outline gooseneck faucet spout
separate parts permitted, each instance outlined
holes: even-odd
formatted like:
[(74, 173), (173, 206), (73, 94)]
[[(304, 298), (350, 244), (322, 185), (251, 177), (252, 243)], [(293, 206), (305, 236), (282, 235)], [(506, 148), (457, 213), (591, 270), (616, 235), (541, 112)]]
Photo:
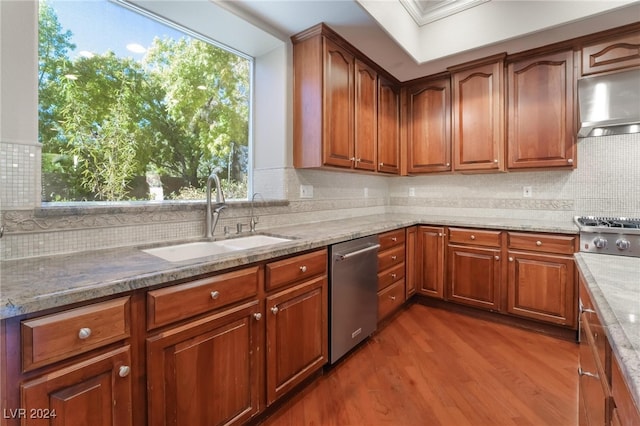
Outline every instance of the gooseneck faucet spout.
[[(206, 190), (207, 194), (206, 207), (206, 225), (205, 238), (211, 239), (213, 237), (218, 220), (221, 213), (226, 207), (224, 196), (218, 175), (217, 174), (217, 170), (214, 170), (207, 179), (207, 185)], [(216, 197), (216, 203), (214, 208), (212, 209), (211, 201), (212, 195), (212, 185), (215, 181)]]

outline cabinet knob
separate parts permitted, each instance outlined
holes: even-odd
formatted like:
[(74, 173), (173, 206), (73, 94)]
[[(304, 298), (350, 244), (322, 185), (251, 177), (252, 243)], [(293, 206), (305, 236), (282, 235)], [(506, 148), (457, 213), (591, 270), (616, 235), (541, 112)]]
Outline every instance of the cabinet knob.
[(514, 258), (512, 257), (510, 257), (508, 258), (509, 262), (513, 262), (514, 260)]
[(542, 244), (542, 242), (538, 240), (537, 242), (536, 240), (536, 246), (541, 246)]
[(270, 309), (271, 311), (274, 315), (278, 313), (279, 311), (278, 307), (276, 306), (274, 306)]
[(393, 237), (390, 239), (394, 242), (398, 241), (397, 240), (397, 237)]
[(393, 301), (397, 300), (396, 299), (396, 296), (389, 296), (389, 298)]
[(262, 316), (261, 313), (254, 313), (253, 316), (256, 321), (257, 321), (261, 320)]
[(393, 273), (392, 273), (389, 275), (393, 278), (391, 279), (395, 279), (397, 276), (397, 274)]
[(446, 163), (445, 165), (446, 167), (450, 167), (450, 163)]
[(211, 298), (215, 300), (218, 299), (219, 295), (220, 295), (219, 291), (214, 291), (210, 293)]
[(475, 240), (476, 239), (475, 235), (471, 235), (470, 238), (471, 240)]
[(572, 160), (571, 158), (567, 160), (568, 165), (569, 164), (573, 164), (573, 158)]
[(443, 236), (443, 233), (438, 233), (438, 236), (441, 237)]
[(500, 260), (500, 256), (496, 256), (498, 255), (494, 256), (495, 260), (498, 261)]
[(494, 163), (497, 164), (498, 163), (498, 159), (494, 159)]
[(383, 161), (382, 163), (381, 161), (379, 164), (379, 167), (383, 167), (384, 165)]
[(395, 261), (397, 258), (397, 257), (398, 256), (394, 255), (390, 257), (392, 258), (391, 259)]
[(89, 328), (81, 328), (78, 333), (78, 338), (82, 340), (84, 340), (90, 337), (92, 333), (92, 330)]
[(301, 265), (303, 266), (299, 266), (301, 267), (299, 268), (302, 273), (304, 273), (308, 270), (307, 269), (306, 265)]
[(355, 157), (351, 157), (350, 160), (351, 161), (356, 161), (356, 158)]
[(128, 366), (121, 366), (118, 371), (118, 375), (123, 378), (129, 375), (130, 373), (130, 367)]

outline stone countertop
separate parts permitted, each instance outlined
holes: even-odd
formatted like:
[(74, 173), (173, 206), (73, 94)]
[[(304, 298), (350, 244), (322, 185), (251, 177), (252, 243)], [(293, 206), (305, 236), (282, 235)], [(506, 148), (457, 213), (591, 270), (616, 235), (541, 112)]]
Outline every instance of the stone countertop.
[(0, 319), (13, 317), (99, 298), (185, 279), (325, 246), (348, 240), (417, 224), (445, 225), (508, 230), (576, 234), (578, 228), (571, 222), (553, 223), (531, 220), (495, 218), (450, 217), (387, 214), (326, 221), (267, 229), (258, 229), (259, 233), (292, 238), (290, 242), (248, 250), (178, 262), (169, 262), (141, 251), (139, 247), (131, 247), (28, 259), (4, 261), (0, 265)]
[(576, 253), (575, 258), (581, 274), (590, 293), (598, 315), (601, 320), (613, 352), (618, 360), (623, 374), (630, 389), (636, 405), (640, 408), (640, 258), (587, 253)]

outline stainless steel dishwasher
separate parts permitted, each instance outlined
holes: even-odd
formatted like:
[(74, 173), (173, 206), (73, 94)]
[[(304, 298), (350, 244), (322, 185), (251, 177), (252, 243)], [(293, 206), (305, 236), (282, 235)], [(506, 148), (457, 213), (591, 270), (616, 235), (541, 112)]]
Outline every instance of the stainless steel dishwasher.
[(334, 363), (355, 346), (373, 333), (377, 327), (377, 265), (378, 239), (376, 235), (356, 239), (330, 246), (330, 364)]

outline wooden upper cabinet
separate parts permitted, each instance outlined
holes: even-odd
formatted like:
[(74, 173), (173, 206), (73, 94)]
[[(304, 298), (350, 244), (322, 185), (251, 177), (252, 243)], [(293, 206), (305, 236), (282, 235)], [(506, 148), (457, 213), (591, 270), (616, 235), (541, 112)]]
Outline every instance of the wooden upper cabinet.
[(408, 88), (406, 93), (407, 163), (407, 174), (420, 173), (451, 171), (451, 101), (450, 78), (448, 77), (414, 85)]
[(505, 55), (501, 54), (478, 61), (451, 68), (452, 76), (452, 127), (454, 158), (454, 170), (463, 171), (504, 171), (504, 61)]
[(354, 157), (353, 144), (354, 89), (353, 85), (354, 75), (354, 57), (348, 51), (329, 40), (325, 38), (323, 44), (324, 48), (325, 68), (324, 77), (325, 97), (323, 111), (324, 120), (323, 131), (323, 164), (333, 166), (350, 168)]
[(524, 59), (508, 64), (507, 78), (508, 86), (507, 155), (509, 169), (562, 167), (573, 169), (576, 165), (575, 94), (574, 90), (575, 84), (573, 58), (573, 50), (567, 50), (562, 52), (542, 55)]
[(377, 171), (381, 172), (398, 174), (400, 170), (400, 95), (398, 87), (391, 82), (379, 76), (378, 81), (378, 108), (377, 123), (378, 127), (377, 138)]
[(354, 157), (355, 157), (353, 165), (355, 169), (374, 171), (376, 170), (377, 157), (376, 144), (378, 128), (377, 127), (377, 97), (378, 93), (377, 80), (377, 72), (359, 60), (355, 60), (355, 96)]
[(585, 45), (582, 47), (582, 76), (599, 73), (640, 67), (640, 30), (635, 32), (619, 35), (615, 37)]

